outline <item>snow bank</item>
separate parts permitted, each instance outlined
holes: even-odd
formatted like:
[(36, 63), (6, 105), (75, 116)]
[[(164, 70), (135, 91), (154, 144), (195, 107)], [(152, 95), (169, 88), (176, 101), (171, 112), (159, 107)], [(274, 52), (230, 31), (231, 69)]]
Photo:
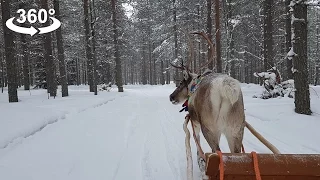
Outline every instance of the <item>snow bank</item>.
[[(74, 114), (78, 112), (83, 111), (91, 107), (100, 105), (113, 99), (118, 96), (116, 93), (99, 92), (99, 96), (94, 96), (92, 93), (88, 92), (88, 87), (84, 86), (70, 86), (69, 91), (70, 97), (61, 98), (61, 93), (54, 100), (51, 96), (49, 100), (46, 91), (42, 89), (38, 90), (24, 91), (19, 88), (19, 103), (8, 103), (7, 96), (7, 92), (0, 94), (0, 112), (1, 116), (0, 123), (0, 149), (4, 148), (16, 141), (20, 141), (21, 139), (32, 135), (39, 131), (47, 125), (67, 118), (70, 114)], [(58, 92), (60, 92), (59, 88)]]

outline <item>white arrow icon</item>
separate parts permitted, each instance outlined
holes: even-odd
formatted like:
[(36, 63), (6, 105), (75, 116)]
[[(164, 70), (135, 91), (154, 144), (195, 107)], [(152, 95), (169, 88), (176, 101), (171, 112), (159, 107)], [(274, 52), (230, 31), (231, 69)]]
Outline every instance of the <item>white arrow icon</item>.
[(15, 32), (24, 34), (28, 34), (32, 36), (36, 34), (39, 31), (36, 29), (32, 26), (29, 28), (28, 28), (17, 26), (14, 24), (13, 25), (13, 20), (16, 18), (14, 17), (6, 21), (6, 26), (11, 30)]
[(61, 26), (61, 22), (57, 19), (52, 17), (49, 18), (53, 21), (53, 25), (52, 23), (51, 25), (47, 27), (39, 28), (40, 31), (39, 34), (43, 34), (48, 33), (54, 31), (60, 27)]

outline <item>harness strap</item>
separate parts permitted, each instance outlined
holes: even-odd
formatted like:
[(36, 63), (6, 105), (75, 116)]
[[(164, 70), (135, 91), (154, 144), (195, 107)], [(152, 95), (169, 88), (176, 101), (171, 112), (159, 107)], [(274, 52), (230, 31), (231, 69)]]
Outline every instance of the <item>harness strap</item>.
[(191, 121), (193, 132), (193, 136), (197, 146), (197, 148), (199, 152), (201, 157), (205, 160), (206, 160), (206, 158), (204, 153), (199, 142), (199, 140), (196, 135), (195, 133), (194, 126), (193, 122)]
[(224, 165), (222, 153), (221, 151), (220, 151), (215, 152), (219, 155), (220, 162), (219, 167), (220, 175), (220, 179), (218, 180), (224, 180)]
[(251, 152), (253, 160), (254, 169), (256, 177), (256, 180), (261, 180), (260, 169), (259, 170), (258, 160), (256, 152), (252, 151), (254, 152)]

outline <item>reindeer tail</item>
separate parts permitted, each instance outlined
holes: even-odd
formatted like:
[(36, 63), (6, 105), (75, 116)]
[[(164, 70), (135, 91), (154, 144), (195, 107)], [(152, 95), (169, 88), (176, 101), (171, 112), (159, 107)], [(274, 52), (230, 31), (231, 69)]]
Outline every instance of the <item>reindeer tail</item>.
[(235, 82), (235, 80), (231, 78), (227, 78), (225, 79), (224, 79), (222, 84), (223, 88), (221, 92), (223, 93), (223, 97), (229, 100), (232, 105), (237, 102), (239, 98), (239, 94), (241, 93), (241, 87), (240, 87), (238, 82)]

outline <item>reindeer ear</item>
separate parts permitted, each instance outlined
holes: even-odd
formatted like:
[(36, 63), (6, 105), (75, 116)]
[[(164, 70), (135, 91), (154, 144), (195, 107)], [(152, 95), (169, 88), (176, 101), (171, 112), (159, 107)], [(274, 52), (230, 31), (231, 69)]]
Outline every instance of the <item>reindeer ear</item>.
[(183, 76), (185, 80), (188, 80), (189, 78), (189, 74), (187, 70), (183, 70)]

